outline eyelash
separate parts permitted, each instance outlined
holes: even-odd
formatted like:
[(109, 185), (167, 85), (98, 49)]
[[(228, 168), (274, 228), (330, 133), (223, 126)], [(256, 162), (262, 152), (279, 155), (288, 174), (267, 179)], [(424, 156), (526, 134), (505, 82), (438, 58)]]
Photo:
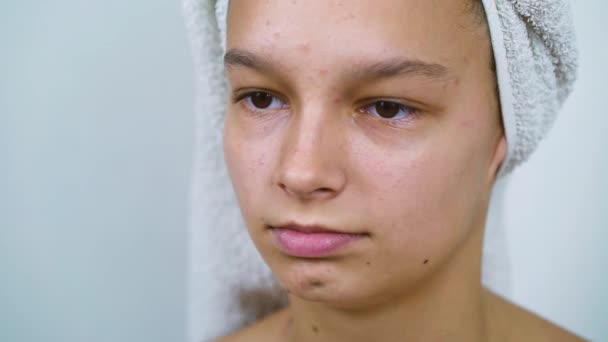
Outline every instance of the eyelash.
[(264, 94), (272, 96), (272, 101), (271, 106), (275, 101), (279, 101), (283, 103), (282, 109), (287, 107), (285, 101), (281, 100), (280, 97), (276, 96), (270, 92), (261, 90), (259, 91), (251, 91), (241, 94), (236, 94), (233, 98), (233, 103), (237, 103), (242, 101), (247, 100), (245, 104), (248, 110), (254, 113), (259, 113), (264, 112), (269, 110), (269, 108), (259, 108), (255, 107), (251, 101), (252, 96), (256, 94)]
[[(400, 122), (412, 120), (412, 116), (415, 116), (419, 114), (419, 110), (413, 107), (394, 101), (387, 99), (375, 99), (369, 102), (364, 106), (357, 109), (361, 113), (368, 114), (378, 119), (389, 122)], [(233, 103), (237, 103), (246, 99), (245, 105), (249, 111), (257, 114), (265, 112), (269, 110), (274, 110), (277, 108), (257, 108), (251, 101), (253, 95), (260, 94), (265, 94), (272, 97), (271, 107), (274, 102), (279, 100), (282, 104), (281, 109), (287, 108), (287, 104), (277, 96), (267, 91), (251, 91), (233, 96)], [(383, 117), (378, 114), (370, 113), (369, 107), (377, 112), (377, 106), (381, 103), (399, 106), (399, 112), (407, 112), (403, 118), (403, 116), (398, 118), (394, 117), (389, 118)]]
[[(363, 113), (371, 115), (376, 118), (384, 121), (391, 122), (403, 122), (411, 120), (413, 116), (417, 115), (419, 112), (416, 108), (394, 101), (386, 99), (375, 99), (371, 102), (368, 102), (365, 106), (360, 108), (359, 111)], [(393, 117), (384, 117), (377, 113), (377, 106), (383, 103), (398, 107), (400, 113), (404, 115), (398, 114)], [(370, 107), (371, 111), (375, 111), (376, 113), (370, 113)], [(400, 118), (396, 116), (401, 115)]]

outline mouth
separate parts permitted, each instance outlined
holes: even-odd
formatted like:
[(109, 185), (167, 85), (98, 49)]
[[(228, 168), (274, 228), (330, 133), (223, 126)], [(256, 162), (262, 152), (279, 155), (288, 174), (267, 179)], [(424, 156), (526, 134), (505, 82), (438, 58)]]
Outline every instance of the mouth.
[(269, 227), (273, 236), (273, 242), (279, 250), (288, 255), (296, 257), (311, 258), (317, 258), (328, 257), (341, 251), (366, 237), (370, 237), (368, 233), (355, 233), (331, 228), (321, 225), (303, 225), (291, 222), (287, 224)]

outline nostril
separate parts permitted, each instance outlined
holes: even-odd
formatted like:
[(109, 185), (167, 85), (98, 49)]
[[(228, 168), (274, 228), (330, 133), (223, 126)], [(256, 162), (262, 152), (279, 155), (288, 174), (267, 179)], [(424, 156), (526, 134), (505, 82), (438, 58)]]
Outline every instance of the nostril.
[(328, 197), (333, 195), (336, 191), (329, 187), (322, 187), (314, 189), (313, 188), (306, 190), (288, 186), (284, 183), (278, 183), (279, 188), (284, 191), (287, 195), (296, 196), (305, 199), (311, 199), (315, 198), (319, 199)]

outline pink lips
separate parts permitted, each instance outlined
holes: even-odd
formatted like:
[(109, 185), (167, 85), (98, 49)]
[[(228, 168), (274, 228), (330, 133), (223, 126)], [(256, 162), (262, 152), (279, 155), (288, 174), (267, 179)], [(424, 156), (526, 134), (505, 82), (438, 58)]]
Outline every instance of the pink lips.
[(280, 250), (289, 255), (299, 257), (317, 258), (328, 256), (341, 248), (354, 241), (366, 236), (365, 234), (360, 234), (344, 233), (333, 231), (320, 227), (288, 225), (283, 227), (276, 227), (272, 229), (275, 243)]

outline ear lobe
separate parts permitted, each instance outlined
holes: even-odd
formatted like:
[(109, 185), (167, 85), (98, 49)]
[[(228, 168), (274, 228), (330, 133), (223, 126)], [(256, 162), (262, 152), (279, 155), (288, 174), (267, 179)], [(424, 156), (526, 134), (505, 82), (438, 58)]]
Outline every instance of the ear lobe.
[(508, 145), (504, 134), (501, 134), (500, 138), (494, 152), (494, 154), (490, 164), (488, 171), (488, 180), (493, 182), (501, 165), (505, 158), (507, 151)]

